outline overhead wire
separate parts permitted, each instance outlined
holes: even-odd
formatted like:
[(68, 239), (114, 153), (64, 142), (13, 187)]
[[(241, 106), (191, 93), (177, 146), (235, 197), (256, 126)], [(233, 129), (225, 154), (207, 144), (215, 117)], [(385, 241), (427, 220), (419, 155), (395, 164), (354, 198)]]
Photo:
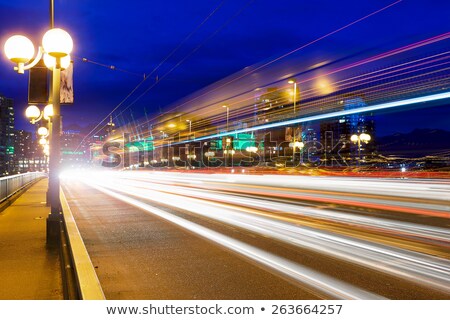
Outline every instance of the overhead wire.
[(256, 0), (249, 0), (244, 6), (229, 19), (211, 34), (203, 41), (192, 50), (185, 56), (167, 72), (156, 82), (148, 88), (129, 105), (118, 114), (120, 114), (127, 110), (145, 95), (149, 91), (153, 88), (161, 81), (165, 78), (191, 56), (203, 46), (207, 42), (211, 39), (227, 26), (230, 22), (242, 13), (251, 3)]
[[(236, 81), (255, 72), (291, 55), (296, 52), (305, 48), (317, 42), (348, 28), (353, 25), (358, 23), (387, 9), (403, 1), (402, 0), (398, 0), (390, 4), (368, 14), (341, 27), (318, 38), (303, 45), (268, 62), (238, 77), (232, 79), (222, 84), (221, 85), (201, 94), (192, 99), (185, 102), (165, 112), (165, 113), (169, 113), (178, 108), (188, 103), (196, 100), (227, 85)], [(156, 85), (154, 84), (144, 92), (144, 94)], [(129, 108), (131, 106), (127, 106), (122, 112)], [(155, 120), (155, 117), (149, 120), (150, 121)], [(134, 104), (137, 100), (137, 99), (131, 103)], [(142, 95), (138, 97), (139, 99)]]
[[(390, 4), (372, 12), (345, 25), (320, 37), (274, 59), (238, 77), (234, 78), (207, 92), (201, 94), (192, 99), (185, 102), (164, 113), (169, 113), (176, 109), (209, 93), (217, 90), (227, 85), (251, 74), (274, 63), (275, 62), (285, 58), (313, 44), (352, 26), (368, 18), (386, 10), (391, 7), (398, 4), (404, 0), (398, 0)], [(207, 41), (221, 30), (222, 26), (219, 29), (193, 50), (171, 69), (158, 81), (148, 88), (129, 105), (116, 116), (118, 116), (128, 109), (150, 90), (158, 84), (160, 80), (167, 76), (171, 72), (183, 62), (192, 54), (196, 51)], [(238, 15), (254, 0), (249, 0), (243, 9), (238, 12)], [(108, 116), (116, 110), (118, 109), (116, 107)], [(153, 121), (156, 117), (154, 117), (148, 121)], [(230, 22), (226, 21), (225, 26)], [(232, 20), (236, 15), (231, 18), (230, 20)]]
[[(149, 79), (152, 74), (168, 59), (189, 39), (219, 10), (227, 0), (222, 0), (194, 30), (185, 37), (177, 47), (173, 50), (152, 70), (148, 76), (144, 76), (143, 80), (109, 113), (84, 137), (76, 149), (76, 152), (84, 142), (86, 138), (91, 136), (92, 133), (116, 110), (141, 86), (147, 79)], [(111, 66), (88, 60), (87, 62), (90, 62), (101, 66), (110, 68)], [(118, 69), (123, 72), (129, 72), (122, 69)], [(84, 58), (80, 58), (83, 60)]]

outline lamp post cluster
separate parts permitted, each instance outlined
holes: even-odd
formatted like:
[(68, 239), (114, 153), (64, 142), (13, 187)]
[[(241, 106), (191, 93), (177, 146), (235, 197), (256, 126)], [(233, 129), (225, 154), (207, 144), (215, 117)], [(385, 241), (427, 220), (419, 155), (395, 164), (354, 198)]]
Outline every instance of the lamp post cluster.
[(52, 84), (51, 97), (49, 97), (49, 103), (42, 113), (37, 106), (30, 106), (26, 111), (26, 116), (34, 123), (38, 122), (42, 117), (51, 119), (51, 131), (46, 133), (49, 135), (49, 147), (46, 147), (49, 153), (49, 196), (51, 211), (47, 221), (47, 241), (53, 243), (59, 236), (59, 232), (61, 217), (61, 208), (59, 196), (60, 185), (59, 180), (60, 148), (60, 130), (61, 126), (60, 105), (60, 88), (61, 70), (68, 67), (70, 63), (70, 54), (73, 48), (73, 41), (71, 37), (65, 30), (58, 28), (52, 28), (44, 34), (42, 41), (42, 46), (39, 46), (35, 57), (35, 48), (32, 42), (27, 37), (20, 35), (14, 35), (7, 40), (4, 46), (4, 50), (6, 57), (15, 64), (14, 70), (21, 74), (35, 66), (42, 58), (45, 64), (52, 72)]
[(369, 134), (365, 133), (361, 133), (360, 135), (354, 134), (350, 138), (353, 143), (357, 144), (358, 150), (358, 156), (360, 162), (361, 160), (361, 143), (363, 143), (367, 144), (371, 140), (371, 136)]

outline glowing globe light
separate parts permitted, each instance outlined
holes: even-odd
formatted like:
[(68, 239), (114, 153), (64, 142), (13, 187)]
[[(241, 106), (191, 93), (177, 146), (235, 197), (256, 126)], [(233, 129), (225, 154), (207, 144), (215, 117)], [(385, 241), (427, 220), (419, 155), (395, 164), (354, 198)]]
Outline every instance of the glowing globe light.
[(371, 140), (371, 136), (369, 134), (363, 133), (360, 135), (360, 139), (364, 142), (369, 142)]
[(304, 147), (304, 143), (303, 142), (295, 141), (297, 142), (293, 142), (289, 143), (289, 147), (291, 147), (300, 148), (300, 149)]
[(56, 58), (57, 57), (61, 58), (66, 56), (72, 52), (73, 46), (73, 41), (70, 35), (65, 30), (58, 28), (54, 28), (49, 30), (44, 34), (42, 42), (44, 50), (47, 53), (51, 56)]
[(51, 104), (49, 104), (45, 106), (43, 115), (44, 119), (49, 120), (53, 115), (53, 105)]
[(351, 136), (351, 141), (353, 142), (357, 142), (359, 138), (357, 137), (359, 136), (355, 134)]
[(42, 145), (46, 145), (47, 144), (47, 140), (45, 138), (41, 138), (39, 141), (39, 144)]
[(33, 43), (27, 37), (20, 35), (14, 35), (8, 39), (5, 43), (4, 48), (4, 52), (8, 59), (15, 63), (25, 63), (29, 61), (34, 57), (35, 49)]
[[(55, 67), (56, 63), (56, 58), (53, 57), (46, 53), (43, 55), (44, 63), (47, 67), (47, 68), (52, 69)], [(67, 55), (60, 59), (60, 68), (63, 69), (67, 69), (69, 66), (71, 62), (71, 58), (70, 55)]]
[(294, 146), (298, 148), (303, 148), (304, 147), (304, 143), (302, 142), (298, 142), (298, 141), (294, 143)]
[(48, 134), (48, 129), (45, 127), (40, 127), (38, 130), (38, 135), (41, 136), (47, 136)]
[(39, 118), (40, 114), (40, 111), (38, 107), (34, 105), (30, 105), (26, 110), (25, 114), (27, 118), (31, 119), (35, 119)]

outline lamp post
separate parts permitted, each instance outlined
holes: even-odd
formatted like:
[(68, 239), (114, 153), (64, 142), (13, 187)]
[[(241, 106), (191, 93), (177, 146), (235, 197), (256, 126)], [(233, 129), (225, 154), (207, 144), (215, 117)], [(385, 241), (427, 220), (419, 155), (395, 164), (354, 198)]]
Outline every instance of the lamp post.
[(186, 120), (186, 122), (189, 122), (189, 139), (191, 139), (192, 127), (192, 121), (190, 120)]
[(211, 151), (208, 151), (207, 153), (206, 151), (204, 155), (207, 157), (208, 165), (208, 170), (210, 167), (210, 158), (215, 156), (215, 153)]
[(300, 141), (295, 141), (295, 140), (294, 138), (294, 142), (289, 143), (289, 147), (292, 147), (293, 149), (293, 159), (295, 159), (295, 151), (298, 147), (299, 150), (302, 150), (304, 146), (304, 143)]
[(357, 144), (358, 148), (358, 155), (359, 163), (361, 160), (361, 142), (368, 144), (371, 139), (371, 137), (369, 134), (365, 133), (361, 133), (360, 135), (354, 134), (351, 137), (351, 141), (356, 144)]
[(226, 130), (228, 133), (229, 127), (229, 107), (226, 105), (221, 106), (224, 108), (226, 108)]
[[(52, 125), (50, 140), (51, 150), (49, 160), (50, 164), (49, 181), (49, 195), (51, 208), (51, 212), (47, 219), (47, 239), (48, 243), (55, 243), (59, 238), (61, 215), (59, 192), (60, 187), (59, 176), (60, 150), (60, 130), (61, 126), (60, 105), (60, 74), (62, 66), (62, 60), (67, 61), (69, 55), (73, 48), (73, 41), (70, 35), (62, 29), (58, 28), (52, 28), (45, 33), (42, 39), (42, 46), (39, 46), (37, 55), (33, 60), (34, 52), (34, 45), (29, 39), (21, 35), (15, 35), (9, 38), (6, 42), (4, 48), (5, 53), (9, 60), (18, 65), (14, 69), (20, 74), (36, 65), (46, 53), (47, 66), (52, 70), (52, 95), (51, 100), (53, 108)], [(30, 111), (29, 115), (37, 113), (34, 107), (34, 111)], [(25, 66), (32, 58), (32, 62)]]
[(296, 79), (292, 78), (293, 79), (289, 79), (288, 82), (289, 84), (293, 84), (293, 108), (294, 118), (296, 114), (296, 109), (297, 91), (297, 86)]
[(43, 111), (41, 112), (39, 108), (37, 106), (33, 105), (28, 106), (26, 110), (25, 115), (29, 120), (31, 124), (34, 124), (41, 120), (42, 118), (50, 122), (50, 120), (53, 115), (53, 104), (49, 104), (45, 106)]
[(233, 149), (226, 149), (228, 150), (224, 150), (224, 152), (227, 156), (228, 158), (228, 155), (231, 155), (231, 167), (235, 166), (234, 165), (233, 162), (234, 164), (234, 159), (233, 159), (235, 152), (235, 150)]
[(250, 157), (253, 165), (254, 160), (252, 156), (252, 153), (256, 153), (258, 150), (259, 149), (255, 146), (248, 146), (250, 147), (246, 147), (246, 151), (250, 153)]
[[(35, 124), (42, 119), (42, 118), (48, 122), (48, 131), (46, 137), (52, 136), (52, 127), (51, 118), (53, 115), (53, 104), (47, 104), (44, 108), (42, 112), (40, 110), (37, 106), (33, 105), (28, 106), (26, 110), (25, 115), (29, 120), (31, 124)], [(50, 180), (48, 184), (48, 189), (46, 195), (46, 200), (47, 206), (50, 206)], [(46, 160), (47, 162), (49, 155), (49, 147), (48, 140), (46, 145), (47, 149)], [(47, 167), (46, 163), (45, 165), (46, 169)]]
[[(292, 78), (288, 80), (289, 85), (290, 84), (293, 84), (293, 113), (294, 119), (296, 116), (296, 109), (297, 91), (297, 86), (296, 79)], [(295, 161), (295, 155), (296, 143), (295, 128), (293, 131), (293, 161)]]

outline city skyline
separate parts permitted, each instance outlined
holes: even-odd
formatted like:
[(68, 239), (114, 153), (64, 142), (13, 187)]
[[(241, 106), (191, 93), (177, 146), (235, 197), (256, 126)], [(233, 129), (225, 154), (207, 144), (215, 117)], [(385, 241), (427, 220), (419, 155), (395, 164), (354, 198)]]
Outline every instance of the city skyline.
[[(389, 2), (340, 6), (330, 1), (324, 1), (325, 7), (315, 4), (306, 4), (293, 1), (281, 6), (267, 6), (266, 0), (239, 4), (225, 1), (214, 3), (200, 3), (192, 8), (185, 8), (195, 13), (188, 22), (184, 16), (178, 21), (165, 21), (160, 25), (153, 20), (131, 21), (126, 14), (127, 10), (133, 10), (135, 5), (123, 7), (113, 0), (99, 15), (94, 6), (85, 7), (63, 1), (56, 1), (56, 24), (71, 30), (75, 39), (74, 64), (75, 105), (63, 106), (64, 123), (85, 125), (99, 121), (121, 102), (135, 85), (142, 81), (140, 77), (161, 65), (140, 88), (141, 92), (155, 85), (122, 114), (126, 120), (131, 121), (131, 111), (134, 118), (141, 118), (145, 112), (152, 116), (166, 110), (178, 100), (195, 91), (231, 75), (237, 71), (281, 55), (338, 28), (387, 6), (392, 6), (351, 26), (313, 45), (311, 50), (300, 50), (288, 64), (304, 57), (308, 64), (322, 60), (349, 59), (352, 55), (361, 56), (391, 49), (446, 32), (445, 19), (436, 19), (444, 10), (422, 3), (428, 10), (419, 20), (415, 19), (417, 1)], [(416, 128), (431, 128), (446, 129), (445, 117), (450, 116), (450, 108), (440, 108), (422, 109), (377, 116), (380, 135), (387, 135), (396, 132), (409, 132)], [(11, 3), (1, 3), (3, 13), (10, 10), (17, 12), (14, 22), (5, 16), (1, 23), (2, 28), (8, 34), (22, 30), (36, 40), (48, 24), (48, 4), (22, 0)], [(16, 128), (30, 130), (23, 115), (26, 105), (26, 87), (27, 77), (18, 77), (9, 73), (7, 62), (4, 57), (0, 62), (0, 92), (16, 101)], [(124, 24), (129, 23), (132, 28), (128, 32), (113, 24), (108, 15), (123, 10)], [(144, 5), (151, 9), (150, 16), (158, 17), (158, 12), (172, 12), (161, 2)], [(109, 41), (113, 29), (120, 35), (131, 31), (132, 37), (121, 37), (116, 41)], [(284, 16), (302, 20), (301, 27), (294, 21), (275, 21), (277, 16)], [(96, 63), (116, 66), (116, 71), (82, 61), (82, 57)], [(136, 96), (135, 95), (112, 115), (118, 115)], [(165, 57), (177, 46), (181, 47), (164, 62)], [(318, 23), (312, 16), (329, 18)], [(154, 77), (162, 77), (168, 73), (156, 86)], [(85, 37), (96, 46), (86, 47)], [(331, 14), (346, 7), (344, 14)], [(267, 14), (270, 9), (277, 11), (272, 16)], [(92, 28), (93, 24), (100, 24), (101, 28)], [(153, 45), (162, 40), (163, 46)], [(37, 19), (26, 19), (30, 14)], [(159, 29), (164, 35), (159, 32), (148, 34)], [(370, 34), (371, 42), (365, 41)], [(6, 81), (13, 76), (15, 81)], [(309, 24), (312, 28), (301, 28)], [(441, 1), (443, 6), (449, 5)]]
[[(348, 319), (435, 318), (447, 313), (450, 290), (450, 65), (450, 1), (390, 0), (368, 1), (336, 0), (258, 0), (138, 1), (0, 0), (0, 189), (0, 301), (0, 318), (95, 318), (148, 315), (155, 319), (205, 317), (263, 319), (329, 315)], [(61, 303), (56, 300), (96, 300)]]

